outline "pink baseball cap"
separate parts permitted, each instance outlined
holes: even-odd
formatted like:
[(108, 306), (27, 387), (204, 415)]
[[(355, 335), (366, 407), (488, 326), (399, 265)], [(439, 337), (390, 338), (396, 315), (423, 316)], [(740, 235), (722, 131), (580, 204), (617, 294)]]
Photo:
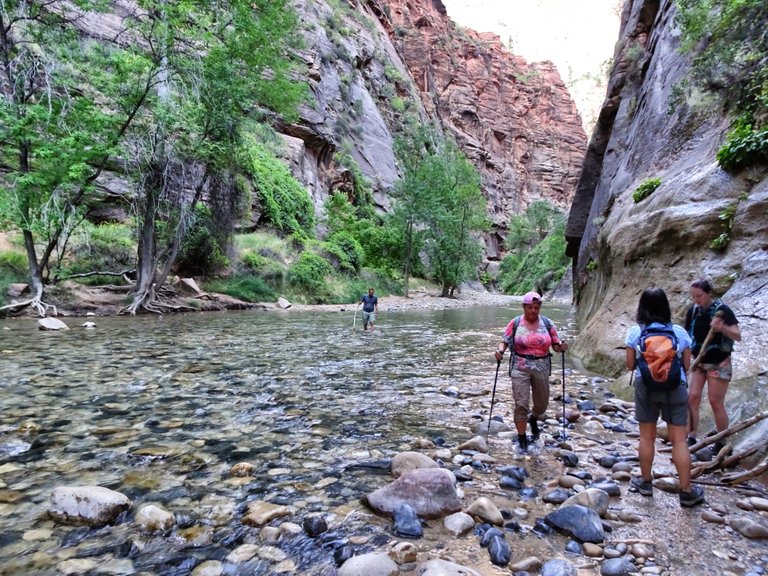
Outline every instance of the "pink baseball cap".
[(523, 304), (530, 304), (534, 302), (542, 302), (542, 296), (536, 292), (532, 291), (527, 293), (523, 296)]

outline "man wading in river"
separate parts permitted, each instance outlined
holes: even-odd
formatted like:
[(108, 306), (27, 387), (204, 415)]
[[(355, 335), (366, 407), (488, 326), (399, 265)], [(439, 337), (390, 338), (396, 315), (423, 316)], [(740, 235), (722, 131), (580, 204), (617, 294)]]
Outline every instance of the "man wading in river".
[(368, 294), (363, 296), (358, 303), (358, 308), (361, 303), (363, 304), (363, 326), (364, 330), (368, 330), (368, 325), (370, 324), (372, 332), (374, 330), (376, 319), (378, 312), (378, 299), (374, 294), (374, 288), (368, 288)]

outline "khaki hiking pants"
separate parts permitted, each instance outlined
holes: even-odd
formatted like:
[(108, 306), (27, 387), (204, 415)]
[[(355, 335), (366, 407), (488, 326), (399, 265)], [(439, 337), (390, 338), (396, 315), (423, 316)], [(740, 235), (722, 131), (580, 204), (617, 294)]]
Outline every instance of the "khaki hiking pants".
[(514, 417), (515, 422), (528, 420), (530, 409), (530, 398), (533, 397), (533, 407), (532, 414), (537, 417), (545, 413), (548, 406), (549, 396), (549, 373), (544, 371), (521, 371), (514, 369), (510, 374), (513, 396), (515, 404)]

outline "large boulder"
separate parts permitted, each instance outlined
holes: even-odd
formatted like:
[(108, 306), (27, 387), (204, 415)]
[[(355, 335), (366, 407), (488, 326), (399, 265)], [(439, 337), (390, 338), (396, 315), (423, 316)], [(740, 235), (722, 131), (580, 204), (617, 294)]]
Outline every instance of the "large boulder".
[(394, 510), (401, 504), (408, 504), (421, 519), (435, 519), (461, 510), (462, 506), (455, 489), (455, 481), (451, 472), (444, 469), (436, 468), (434, 469), (418, 469), (405, 473), (396, 480), (364, 497), (362, 501), (378, 514), (393, 517)]

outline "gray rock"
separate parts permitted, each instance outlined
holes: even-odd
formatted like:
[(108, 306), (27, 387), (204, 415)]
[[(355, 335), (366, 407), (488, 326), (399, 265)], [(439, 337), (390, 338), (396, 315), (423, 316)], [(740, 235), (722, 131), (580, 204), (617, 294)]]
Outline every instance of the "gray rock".
[(131, 507), (132, 503), (128, 497), (118, 492), (99, 486), (66, 486), (56, 488), (52, 491), (47, 511), (50, 516), (57, 521), (64, 523), (77, 524), (85, 524), (93, 526), (100, 526), (114, 522), (120, 514)]
[(455, 489), (452, 474), (447, 470), (437, 468), (414, 470), (403, 475), (393, 482), (364, 497), (363, 501), (376, 512), (391, 517), (395, 508), (400, 503), (409, 504), (420, 518), (427, 519), (439, 518), (451, 513), (460, 511), (462, 506)]
[(581, 542), (603, 543), (604, 539), (604, 529), (599, 516), (594, 510), (579, 505), (575, 505), (558, 509), (545, 517), (545, 522), (557, 530), (568, 535)]
[(540, 573), (541, 576), (576, 576), (577, 572), (573, 564), (565, 560), (559, 559), (554, 559), (546, 562), (542, 567)]
[(369, 553), (353, 557), (345, 561), (338, 571), (338, 576), (396, 576), (400, 572), (397, 564), (385, 554), (381, 553)]
[(636, 570), (636, 568), (632, 562), (625, 558), (615, 558), (604, 561), (601, 565), (600, 572), (600, 576), (627, 576)]

